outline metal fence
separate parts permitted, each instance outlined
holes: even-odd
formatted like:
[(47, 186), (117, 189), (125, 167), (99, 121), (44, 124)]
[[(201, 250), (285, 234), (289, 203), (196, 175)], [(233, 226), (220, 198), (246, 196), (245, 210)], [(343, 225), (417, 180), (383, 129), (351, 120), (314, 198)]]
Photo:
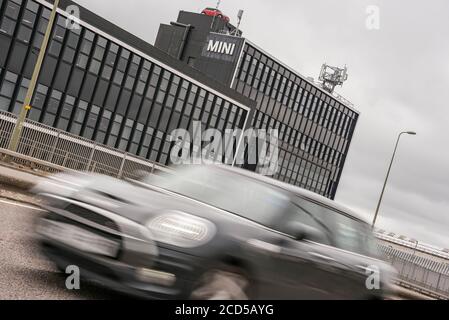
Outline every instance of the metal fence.
[(449, 262), (436, 261), (428, 258), (417, 255), (416, 252), (411, 253), (394, 248), (385, 244), (379, 244), (378, 245), (381, 250), (388, 261), (395, 267), (398, 272), (399, 283), (437, 298), (445, 299), (449, 299)]
[[(155, 163), (150, 161), (104, 145), (98, 144), (92, 141), (46, 125), (27, 119), (24, 124), (20, 140), (17, 151), (18, 154), (58, 166), (79, 171), (87, 171), (99, 173), (121, 178), (129, 178), (133, 179), (138, 177), (138, 172), (141, 171), (152, 173), (156, 170), (169, 171), (167, 167)], [(9, 142), (17, 119), (16, 115), (8, 112), (0, 111), (0, 150), (8, 148)], [(14, 162), (26, 162), (26, 159), (22, 159), (15, 157)]]

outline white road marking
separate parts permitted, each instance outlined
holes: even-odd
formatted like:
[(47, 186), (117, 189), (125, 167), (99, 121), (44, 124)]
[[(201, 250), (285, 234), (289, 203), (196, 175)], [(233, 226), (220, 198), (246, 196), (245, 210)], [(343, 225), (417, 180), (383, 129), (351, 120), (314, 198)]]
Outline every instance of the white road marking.
[(0, 200), (0, 203), (3, 203), (16, 206), (30, 209), (38, 211), (47, 211), (43, 209), (41, 209), (37, 207), (26, 205), (20, 203), (4, 200)]

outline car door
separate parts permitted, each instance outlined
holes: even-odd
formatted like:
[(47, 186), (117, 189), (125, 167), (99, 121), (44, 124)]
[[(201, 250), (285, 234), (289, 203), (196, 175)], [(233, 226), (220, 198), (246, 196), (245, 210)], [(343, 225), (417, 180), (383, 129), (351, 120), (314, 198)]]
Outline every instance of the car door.
[(375, 286), (376, 281), (372, 282), (368, 279), (372, 275), (376, 276), (375, 272), (380, 279), (380, 269), (377, 265), (377, 260), (373, 251), (369, 246), (369, 230), (359, 221), (339, 212), (335, 217), (336, 223), (335, 241), (337, 249), (334, 254), (335, 258), (346, 261), (351, 270), (350, 276), (353, 284), (352, 292), (350, 297), (359, 298), (367, 298), (378, 294), (375, 290), (381, 289)]
[[(339, 262), (330, 256), (326, 246), (331, 244), (329, 232), (321, 225), (293, 203), (288, 213), (279, 222), (277, 227), (280, 233), (267, 235), (263, 239), (253, 240), (253, 248), (266, 252), (264, 266), (265, 276), (261, 275), (263, 282), (271, 286), (265, 286), (264, 298), (289, 299), (330, 299), (341, 298), (336, 295), (337, 287), (342, 284), (338, 282), (342, 267)], [(295, 227), (300, 225), (305, 234), (305, 238), (299, 239)]]
[(338, 211), (321, 203), (311, 201), (304, 199), (300, 199), (298, 205), (307, 212), (321, 221), (327, 228), (331, 234), (332, 241), (331, 245), (325, 244), (321, 244), (316, 251), (334, 261), (334, 265), (338, 266), (338, 273), (333, 280), (334, 285), (333, 287), (334, 295), (342, 299), (355, 299), (366, 298), (368, 294), (366, 283), (371, 267), (369, 261), (371, 261), (366, 255), (365, 241), (362, 236), (363, 232), (360, 228), (360, 222), (343, 212)]

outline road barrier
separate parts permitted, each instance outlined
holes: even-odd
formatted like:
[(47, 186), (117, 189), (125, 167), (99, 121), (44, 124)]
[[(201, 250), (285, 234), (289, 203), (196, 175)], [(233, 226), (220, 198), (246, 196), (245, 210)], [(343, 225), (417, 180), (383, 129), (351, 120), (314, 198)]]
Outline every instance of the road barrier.
[(436, 261), (429, 258), (417, 255), (416, 252), (413, 253), (402, 251), (386, 244), (379, 243), (378, 245), (388, 262), (389, 262), (395, 267), (398, 272), (398, 279), (397, 283), (402, 286), (438, 299), (449, 299), (449, 262)]
[(95, 172), (121, 178), (137, 179), (140, 172), (154, 173), (156, 171), (170, 171), (167, 167), (113, 148), (95, 142), (84, 138), (37, 122), (26, 118), (16, 154), (7, 150), (15, 124), (17, 120), (17, 115), (8, 112), (0, 111), (0, 152), (4, 155), (9, 156), (14, 162), (25, 165), (29, 164), (40, 169), (52, 172), (58, 172), (65, 168), (81, 171)]

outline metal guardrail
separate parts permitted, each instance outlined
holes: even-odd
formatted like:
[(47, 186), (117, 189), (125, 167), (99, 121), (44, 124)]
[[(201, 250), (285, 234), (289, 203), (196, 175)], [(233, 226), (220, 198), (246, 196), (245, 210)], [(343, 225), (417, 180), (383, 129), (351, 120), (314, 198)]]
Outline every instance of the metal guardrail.
[[(8, 155), (13, 157), (14, 161), (23, 164), (30, 163), (32, 159), (38, 160), (34, 165), (38, 167), (46, 167), (47, 171), (54, 172), (61, 171), (57, 168), (66, 168), (78, 171), (85, 171), (99, 173), (121, 178), (137, 179), (139, 170), (150, 173), (157, 171), (171, 171), (167, 167), (107, 146), (96, 143), (92, 141), (58, 129), (27, 119), (26, 119), (18, 147), (17, 153), (12, 154), (7, 150), (15, 124), (17, 120), (17, 115), (8, 112), (0, 111), (0, 150), (2, 154)], [(52, 164), (56, 166), (45, 166), (45, 164)]]
[(398, 284), (416, 291), (438, 299), (449, 299), (449, 263), (435, 261), (425, 257), (402, 251), (384, 244), (379, 243), (378, 246), (386, 259), (398, 272)]

